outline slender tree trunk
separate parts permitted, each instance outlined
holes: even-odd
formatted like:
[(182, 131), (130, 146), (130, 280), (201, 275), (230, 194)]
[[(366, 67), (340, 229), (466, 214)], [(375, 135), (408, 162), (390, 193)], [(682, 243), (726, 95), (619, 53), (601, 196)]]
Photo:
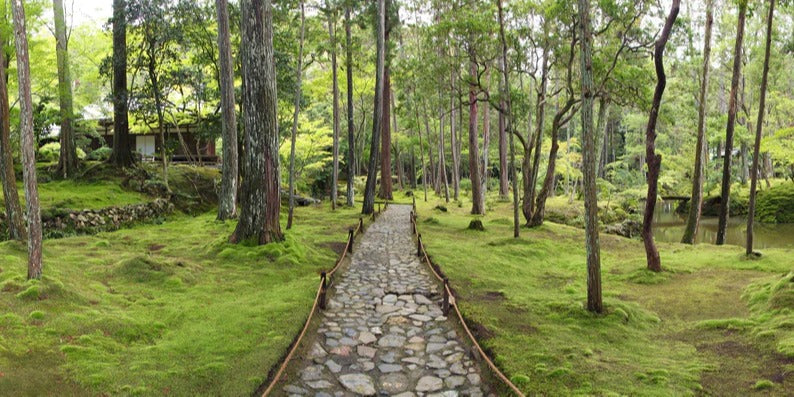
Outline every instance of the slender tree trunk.
[(216, 0), (218, 27), (219, 65), (222, 120), (223, 157), (221, 190), (219, 200), (218, 220), (234, 219), (237, 215), (237, 193), (239, 176), (238, 174), (237, 127), (235, 111), (234, 80), (231, 51), (229, 21), (227, 0)]
[(373, 128), (372, 132), (369, 164), (366, 184), (364, 201), (362, 209), (362, 214), (368, 215), (373, 213), (374, 209), (375, 191), (377, 175), (379, 144), (381, 128), (383, 121), (383, 105), (385, 54), (385, 32), (386, 28), (385, 23), (385, 15), (386, 9), (385, 0), (377, 0), (377, 15), (378, 19), (377, 30), (376, 84), (375, 88), (373, 116)]
[[(382, 111), (383, 119), (381, 123), (381, 178), (381, 182), (378, 196), (383, 199), (389, 200), (393, 200), (392, 189), (391, 143), (391, 137), (390, 120), (391, 116), (390, 95), (391, 90), (390, 67), (390, 56), (388, 46), (383, 48), (385, 53), (384, 76), (382, 99)], [(391, 0), (386, 0), (385, 9), (385, 35), (384, 37), (385, 43), (389, 42), (391, 27), (391, 22), (389, 19), (389, 9), (391, 5)]]
[(597, 174), (600, 178), (602, 175), (604, 156), (606, 132), (609, 116), (610, 99), (605, 95), (601, 95), (599, 98), (599, 108), (596, 125), (598, 149), (597, 152)]
[(21, 208), (16, 182), (10, 138), (10, 114), (7, 81), (8, 60), (5, 53), (6, 37), (0, 37), (0, 179), (2, 183), (7, 226), (10, 240), (22, 240), (26, 238), (24, 215)]
[(348, 167), (347, 174), (347, 191), (346, 204), (350, 207), (354, 206), (354, 195), (355, 157), (354, 148), (355, 144), (354, 129), (353, 83), (352, 56), (351, 9), (349, 3), (345, 9), (346, 54), (346, 60), (347, 96), (347, 118), (348, 140), (348, 146), (347, 163)]
[(574, 101), (571, 96), (562, 111), (557, 112), (553, 121), (552, 130), (552, 140), (547, 167), (546, 175), (541, 189), (537, 195), (535, 205), (531, 217), (528, 221), (528, 226), (533, 227), (539, 226), (543, 224), (545, 216), (545, 204), (547, 199), (553, 190), (554, 181), (556, 177), (556, 160), (559, 148), (559, 144), (558, 140), (559, 130), (564, 122), (562, 117), (574, 106)]
[[(443, 180), (443, 187), (445, 199), (447, 203), (450, 201), (449, 188), (449, 183), (446, 169), (445, 158), (444, 136), (443, 119), (443, 114), (440, 120), (440, 126), (438, 138), (438, 145), (439, 143), (438, 152), (438, 167), (439, 171), (438, 175), (439, 185), (440, 187)], [(451, 148), (451, 150), (455, 150)]]
[(767, 26), (764, 61), (760, 91), (760, 100), (753, 153), (752, 169), (750, 174), (751, 182), (750, 196), (748, 210), (747, 228), (746, 255), (753, 255), (753, 245), (754, 217), (756, 198), (757, 181), (759, 174), (759, 161), (761, 140), (763, 131), (764, 113), (766, 109), (765, 105), (767, 88), (772, 35), (773, 31), (773, 23), (775, 0), (770, 0), (767, 21)]
[(721, 204), (720, 206), (716, 244), (721, 245), (725, 243), (725, 238), (729, 214), (730, 198), (731, 172), (731, 161), (733, 146), (733, 138), (736, 120), (737, 110), (737, 97), (740, 75), (741, 77), (742, 51), (747, 5), (747, 0), (739, 0), (739, 6), (736, 38), (734, 51), (733, 72), (729, 102), (728, 116), (724, 154), (724, 158), (721, 193)]
[[(508, 148), (505, 121), (506, 123), (504, 110), (506, 107), (506, 102), (503, 97), (500, 101), (500, 109), (498, 121), (499, 137), (498, 145), (499, 153), (499, 182), (500, 180), (499, 194), (500, 198), (505, 199), (509, 195), (508, 174), (508, 162), (507, 157)], [(504, 72), (500, 80), (500, 87), (504, 94), (508, 92), (503, 88), (504, 84)], [(501, 65), (504, 69), (504, 64)]]
[(14, 33), (16, 52), (20, 110), (20, 135), (23, 170), (24, 188), (27, 205), (26, 211), (28, 227), (28, 279), (40, 279), (42, 274), (42, 228), (35, 162), (34, 136), (33, 125), (33, 108), (31, 90), (30, 68), (27, 37), (26, 30), (25, 13), (22, 0), (12, 0)]
[(601, 285), (600, 257), (595, 170), (596, 165), (595, 140), (595, 134), (593, 128), (593, 101), (595, 93), (593, 79), (592, 50), (592, 35), (590, 19), (590, 0), (578, 0), (579, 26), (581, 41), (581, 75), (582, 97), (581, 115), (583, 140), (583, 172), (585, 199), (585, 228), (588, 276), (587, 281), (587, 310), (597, 313), (603, 312)]
[(241, 37), (243, 44), (241, 54), (243, 69), (243, 94), (245, 138), (246, 142), (246, 174), (241, 186), (241, 209), (238, 225), (230, 241), (237, 242), (254, 239), (260, 244), (284, 240), (279, 224), (280, 206), (280, 199), (277, 110), (276, 85), (276, 76), (273, 45), (272, 5), (269, 0), (241, 0)]
[[(422, 173), (422, 182), (424, 194), (424, 201), (427, 202), (427, 186), (428, 182), (427, 175), (427, 171), (425, 163), (424, 152), (424, 143), (423, 145), (421, 126), (418, 124), (420, 119), (418, 108), (418, 104), (414, 101), (415, 105), (414, 108), (417, 121), (417, 132), (419, 143), (419, 149), (420, 158)], [(425, 118), (425, 122), (427, 123), (427, 118)]]
[[(533, 139), (528, 139), (528, 146), (525, 151), (526, 157), (525, 161), (524, 174), (525, 184), (523, 208), (524, 216), (528, 223), (531, 223), (531, 218), (535, 211), (536, 192), (537, 180), (539, 172), (543, 133), (545, 122), (546, 93), (548, 81), (548, 43), (543, 49), (542, 63), (541, 84), (538, 91), (536, 129), (534, 136), (530, 134)], [(530, 157), (533, 159), (529, 166)]]
[(67, 41), (66, 25), (63, 4), (63, 0), (53, 0), (54, 19), (56, 43), (56, 56), (57, 60), (60, 114), (61, 118), (60, 135), (60, 152), (57, 173), (64, 178), (68, 178), (74, 175), (78, 168), (78, 162), (73, 125), (73, 100)]
[(452, 158), (452, 173), (453, 197), (455, 201), (459, 200), (460, 163), (459, 154), (457, 150), (458, 144), (458, 140), (456, 128), (456, 121), (457, 113), (455, 109), (456, 104), (453, 96), (450, 102), (451, 106), (450, 119), (450, 147)]
[(695, 151), (695, 160), (690, 205), (685, 230), (682, 239), (682, 243), (693, 244), (698, 231), (702, 207), (703, 191), (703, 185), (705, 177), (706, 143), (705, 131), (706, 127), (707, 100), (710, 64), (711, 40), (713, 21), (713, 6), (714, 0), (706, 0), (706, 20), (703, 55), (703, 63), (698, 105), (698, 122), (697, 141)]
[(484, 204), (486, 201), (486, 196), (488, 189), (488, 182), (490, 177), (489, 166), (490, 133), (490, 104), (486, 102), (482, 105), (483, 109), (483, 141), (481, 167), (482, 192), (483, 202)]
[[(472, 206), (471, 213), (480, 215), (485, 213), (480, 175), (480, 159), (478, 151), (479, 140), (478, 131), (477, 108), (477, 98), (476, 87), (470, 83), (469, 92), (469, 131), (468, 135), (469, 153), (469, 170), (471, 186), (471, 192)], [(477, 67), (473, 50), (470, 53), (470, 66), (469, 70), (472, 81), (476, 81), (477, 75)]]
[[(286, 227), (287, 230), (291, 229), (293, 223), (295, 200), (295, 161), (296, 143), (298, 120), (300, 109), (301, 90), (302, 86), (303, 51), (305, 27), (305, 12), (302, 0), (299, 5), (301, 10), (301, 21), (299, 45), (299, 49), (296, 70), (296, 90), (294, 100), (294, 107), (291, 134), (290, 149), (290, 157), (288, 183), (288, 219)], [(334, 116), (336, 116), (336, 110), (334, 110)], [(336, 130), (334, 136), (336, 139)]]
[(337, 197), (339, 166), (339, 95), (337, 67), (336, 46), (335, 26), (336, 20), (336, 12), (334, 11), (329, 14), (328, 26), (331, 49), (333, 104), (333, 158), (332, 182), (331, 191), (331, 201), (332, 209), (336, 209)]
[(134, 163), (132, 152), (131, 138), (129, 134), (128, 115), (127, 63), (126, 34), (126, 0), (113, 0), (113, 56), (112, 60), (113, 70), (113, 93), (114, 115), (113, 150), (109, 161), (117, 167), (131, 167)]
[(168, 164), (165, 129), (166, 127), (164, 119), (164, 105), (161, 96), (159, 81), (157, 74), (157, 67), (154, 52), (155, 43), (149, 43), (149, 52), (148, 72), (151, 83), (158, 120), (158, 126), (161, 145), (162, 167), (162, 177), (166, 188), (169, 189), (168, 174)]
[(506, 102), (501, 111), (505, 116), (505, 134), (509, 136), (511, 177), (512, 181), (513, 195), (513, 214), (514, 238), (518, 238), (520, 233), (519, 216), (519, 209), (517, 185), (517, 179), (515, 163), (515, 157), (514, 138), (512, 132), (512, 102), (510, 93), (509, 76), (507, 49), (507, 43), (505, 35), (503, 9), (502, 0), (497, 0), (500, 39), (501, 43), (501, 59), (503, 67), (503, 96)]
[(646, 130), (646, 162), (648, 170), (647, 177), (648, 189), (646, 199), (641, 233), (645, 248), (648, 269), (657, 273), (662, 270), (659, 253), (654, 241), (653, 230), (653, 221), (658, 192), (658, 179), (662, 158), (661, 154), (657, 154), (655, 150), (656, 132), (656, 126), (662, 98), (666, 85), (666, 78), (663, 61), (664, 51), (671, 32), (672, 27), (678, 15), (680, 6), (680, 0), (673, 0), (672, 7), (659, 38), (655, 44), (654, 61), (657, 80)]

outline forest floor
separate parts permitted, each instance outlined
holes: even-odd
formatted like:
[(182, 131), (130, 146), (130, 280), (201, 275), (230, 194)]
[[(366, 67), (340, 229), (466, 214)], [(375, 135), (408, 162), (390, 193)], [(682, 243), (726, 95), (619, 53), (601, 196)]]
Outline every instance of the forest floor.
[[(44, 241), (44, 279), (26, 282), (26, 244), (12, 241), (0, 244), (0, 394), (19, 396), (60, 395), (196, 395), (247, 395), (256, 390), (292, 341), (312, 303), (319, 272), (333, 264), (347, 236), (347, 229), (358, 221), (358, 210), (343, 208), (333, 212), (325, 206), (295, 208), (295, 225), (284, 242), (265, 246), (230, 245), (227, 241), (237, 222), (217, 222), (213, 212), (192, 216), (176, 214), (160, 224), (148, 224), (109, 233)], [(117, 188), (131, 203), (148, 197), (119, 188), (116, 180), (101, 184), (65, 181), (44, 183), (53, 185), (51, 202), (73, 197), (76, 208), (119, 204), (120, 197), (112, 197)], [(80, 192), (82, 198), (68, 192)]]
[[(742, 247), (728, 246), (659, 244), (664, 270), (660, 275), (646, 270), (642, 242), (601, 233), (603, 291), (606, 313), (598, 316), (585, 311), (586, 271), (583, 230), (548, 222), (535, 230), (522, 227), (520, 239), (512, 239), (512, 211), (510, 203), (488, 199), (488, 214), (481, 218), (470, 215), (470, 202), (446, 204), (434, 197), (428, 203), (418, 199), (418, 226), (432, 259), (442, 267), (460, 298), (459, 303), (466, 316), (477, 325), (479, 337), (504, 370), (527, 394), (646, 395), (745, 395), (749, 394), (790, 395), (794, 390), (794, 335), (791, 330), (794, 319), (794, 287), (789, 249), (765, 250), (762, 259), (745, 260)], [(467, 230), (468, 223), (476, 217), (483, 221), (486, 232)]]

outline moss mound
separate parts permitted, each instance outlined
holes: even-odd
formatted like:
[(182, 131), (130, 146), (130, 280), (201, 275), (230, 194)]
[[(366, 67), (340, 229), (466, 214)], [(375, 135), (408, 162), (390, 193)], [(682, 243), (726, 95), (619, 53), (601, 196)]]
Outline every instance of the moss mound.
[(756, 217), (759, 222), (766, 223), (794, 223), (794, 184), (790, 183), (784, 183), (758, 193), (756, 209)]

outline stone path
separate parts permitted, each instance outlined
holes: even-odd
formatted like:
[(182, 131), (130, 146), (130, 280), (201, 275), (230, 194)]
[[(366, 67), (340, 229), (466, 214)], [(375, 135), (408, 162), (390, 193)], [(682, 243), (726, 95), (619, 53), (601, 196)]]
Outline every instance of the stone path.
[(467, 354), (468, 350), (440, 308), (440, 290), (426, 266), (416, 256), (409, 218), (411, 206), (390, 205), (367, 230), (356, 249), (349, 267), (336, 276), (327, 310), (320, 314), (321, 321), (315, 338), (305, 358), (300, 362), (298, 372), (290, 377), (290, 383), (282, 390), (289, 396), (340, 396), (369, 395), (406, 397), (415, 396), (488, 396), (487, 386), (483, 385), (479, 369)]

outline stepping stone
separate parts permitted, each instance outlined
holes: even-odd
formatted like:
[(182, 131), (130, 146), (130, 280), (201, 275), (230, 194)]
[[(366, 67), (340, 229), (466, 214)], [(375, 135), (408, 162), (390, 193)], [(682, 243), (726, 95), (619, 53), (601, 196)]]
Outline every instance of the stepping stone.
[(358, 395), (369, 396), (374, 395), (376, 392), (372, 379), (368, 376), (363, 374), (358, 373), (356, 374), (348, 374), (340, 376), (339, 380), (346, 389)]
[(443, 381), (439, 378), (432, 376), (425, 376), (420, 378), (418, 382), (415, 390), (418, 392), (427, 392), (440, 390), (443, 386)]

